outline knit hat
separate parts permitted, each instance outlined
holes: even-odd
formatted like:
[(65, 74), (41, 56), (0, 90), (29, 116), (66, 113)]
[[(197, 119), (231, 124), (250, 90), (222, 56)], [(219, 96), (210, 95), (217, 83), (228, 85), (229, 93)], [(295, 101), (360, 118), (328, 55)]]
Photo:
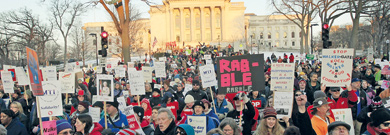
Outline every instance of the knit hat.
[(331, 132), (335, 127), (339, 126), (343, 126), (347, 128), (348, 130), (349, 131), (351, 127), (350, 125), (344, 122), (340, 121), (334, 121), (336, 122), (332, 122), (332, 123), (328, 125), (328, 132)]
[(155, 88), (152, 90), (152, 93), (155, 92), (157, 92), (159, 95), (161, 92), (159, 89)]
[(381, 66), (378, 64), (377, 64), (373, 66), (375, 67), (373, 68), (377, 68), (381, 69)]
[(316, 98), (313, 103), (313, 108), (311, 109), (315, 109), (322, 106), (323, 105), (329, 104), (333, 102), (328, 102), (327, 99), (323, 98)]
[(84, 95), (84, 90), (79, 90), (77, 95), (85, 96)]
[(137, 114), (140, 118), (142, 120), (144, 116), (144, 109), (142, 107), (138, 106), (134, 106), (133, 109), (135, 114)]
[(320, 98), (324, 98), (327, 97), (325, 93), (319, 90), (317, 91), (315, 91), (314, 94), (314, 99)]
[(208, 100), (204, 99), (200, 100), (205, 104), (208, 104), (209, 109), (211, 105), (211, 104)]
[(264, 109), (263, 113), (263, 117), (266, 118), (271, 117), (275, 117), (275, 119), (277, 114), (276, 111), (273, 107), (268, 107)]
[(2, 110), (1, 113), (3, 113), (7, 115), (7, 116), (12, 118), (13, 119), (17, 116), (15, 114), (12, 110), (8, 109), (4, 109), (6, 110)]
[(197, 107), (198, 105), (202, 107), (204, 110), (205, 108), (204, 103), (202, 101), (197, 100), (196, 102), (195, 100), (193, 107), (192, 105), (192, 109), (194, 109), (196, 105)]
[(85, 108), (88, 109), (89, 105), (89, 102), (85, 101), (81, 101), (80, 103), (79, 101), (79, 105), (81, 105)]
[(141, 102), (141, 104), (144, 103), (146, 103), (148, 106), (150, 103), (149, 99), (145, 98), (143, 98)]
[(56, 123), (57, 130), (57, 134), (63, 130), (68, 129), (72, 129), (72, 127), (68, 121), (64, 119), (60, 120), (57, 120)]
[(115, 97), (113, 102), (106, 102), (106, 104), (109, 104), (113, 106), (118, 110), (120, 110), (118, 108), (119, 104), (116, 98)]
[(199, 80), (193, 80), (192, 84), (195, 85), (199, 85), (200, 87), (200, 83)]
[(299, 75), (305, 75), (305, 73), (304, 72), (300, 72)]
[(93, 107), (101, 107), (99, 108), (104, 109), (103, 103), (100, 101), (95, 102), (92, 106)]
[(360, 81), (361, 80), (357, 78), (353, 78), (351, 82), (352, 83)]
[(194, 97), (191, 95), (187, 95), (186, 97), (185, 95), (185, 100), (184, 100), (186, 104), (189, 103), (195, 102), (194, 101)]
[(186, 80), (192, 83), (193, 81), (194, 80), (190, 77)]
[(390, 110), (389, 110), (385, 108), (381, 108), (377, 110), (375, 110), (375, 111), (371, 113), (370, 118), (371, 118), (372, 124), (375, 127), (377, 127), (382, 123), (386, 121), (389, 121), (390, 119)]
[(380, 97), (378, 96), (373, 99), (371, 104), (370, 105), (370, 111), (376, 110), (380, 108), (383, 108), (384, 106)]
[(304, 82), (306, 85), (306, 81), (304, 79), (300, 79), (302, 80), (299, 80), (298, 84), (302, 82)]

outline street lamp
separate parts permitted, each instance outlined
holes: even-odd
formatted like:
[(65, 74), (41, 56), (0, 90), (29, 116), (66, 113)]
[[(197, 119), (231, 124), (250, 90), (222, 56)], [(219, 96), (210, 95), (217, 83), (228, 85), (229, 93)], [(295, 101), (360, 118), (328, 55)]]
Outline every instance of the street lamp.
[(253, 46), (252, 42), (253, 38), (253, 35), (250, 35), (251, 40), (251, 55), (253, 53), (252, 48), (253, 48), (252, 45)]
[(311, 33), (311, 54), (313, 54), (313, 31), (312, 26), (318, 26), (318, 24), (312, 24), (310, 25)]
[(98, 65), (98, 54), (97, 41), (97, 34), (95, 33), (91, 33), (88, 35), (95, 37), (95, 39), (93, 43), (96, 47), (96, 65)]

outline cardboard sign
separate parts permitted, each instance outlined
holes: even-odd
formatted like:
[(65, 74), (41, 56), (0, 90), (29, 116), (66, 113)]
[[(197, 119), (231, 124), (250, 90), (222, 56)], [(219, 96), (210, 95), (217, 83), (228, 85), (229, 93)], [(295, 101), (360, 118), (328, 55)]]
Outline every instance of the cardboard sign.
[(126, 77), (125, 72), (126, 69), (122, 67), (119, 66), (115, 68), (115, 76), (118, 77)]
[(99, 122), (100, 120), (100, 113), (101, 115), (100, 108), (98, 107), (93, 107), (89, 106), (89, 110), (88, 114), (92, 117), (92, 121), (95, 122)]
[(133, 130), (142, 135), (146, 135), (145, 134), (142, 129), (140, 125), (137, 121), (134, 115), (135, 115), (133, 108), (133, 106), (126, 106), (128, 107), (124, 107), (126, 108), (122, 111), (124, 115), (126, 115), (127, 120), (129, 125), (129, 129)]
[(122, 96), (123, 97), (118, 97), (117, 100), (119, 104), (118, 107), (119, 110), (123, 111), (124, 110), (126, 106), (126, 102), (124, 97)]
[(154, 62), (154, 66), (153, 69), (154, 67), (156, 77), (161, 78), (159, 77), (164, 77), (164, 78), (166, 77), (165, 62)]
[(111, 75), (107, 75), (97, 74), (97, 94), (97, 101), (108, 101), (113, 102), (114, 100), (114, 89), (113, 76)]
[(293, 97), (293, 92), (281, 92), (275, 91), (274, 94), (274, 107), (277, 113), (277, 118), (279, 119), (285, 116), (291, 118), (292, 109), (294, 96)]
[(205, 87), (209, 87), (217, 85), (217, 82), (215, 74), (214, 65), (211, 64), (211, 65), (200, 66), (199, 68), (202, 81), (202, 86)]
[(14, 93), (14, 83), (12, 77), (12, 75), (10, 71), (1, 71), (1, 80), (3, 85), (4, 93)]
[(53, 121), (43, 121), (42, 123), (43, 127), (42, 125), (43, 134), (46, 135), (57, 135), (57, 131), (56, 120), (51, 120)]
[(61, 93), (74, 93), (75, 89), (75, 82), (74, 84), (75, 80), (74, 73), (70, 72), (72, 73), (59, 72), (59, 80), (62, 85), (61, 86)]
[(333, 115), (334, 113), (335, 121), (342, 121), (350, 125), (351, 125), (351, 130), (350, 134), (353, 135), (354, 135), (354, 131), (353, 133), (354, 130), (355, 132), (353, 124), (353, 120), (352, 115), (351, 108), (348, 108), (344, 109), (332, 109)]
[(221, 93), (235, 93), (239, 91), (249, 91), (253, 90), (258, 91), (265, 90), (264, 75), (264, 54), (256, 54), (252, 55), (233, 56), (227, 57), (217, 57), (217, 69), (218, 87)]
[(41, 117), (43, 117), (58, 116), (63, 115), (62, 96), (61, 93), (61, 85), (59, 81), (42, 81), (42, 86), (44, 91), (44, 95), (43, 96), (39, 96), (38, 98), (40, 105), (40, 109)]
[(57, 77), (56, 66), (49, 66), (44, 68), (45, 76), (47, 78), (43, 78), (49, 81), (53, 81), (57, 80)]
[(29, 85), (29, 81), (26, 73), (22, 67), (17, 67), (16, 69), (15, 67), (15, 72), (19, 73), (15, 75), (18, 76), (16, 77), (18, 82), (18, 85)]
[(252, 104), (255, 108), (261, 108), (261, 103), (262, 105), (261, 100), (251, 100)]
[(143, 72), (141, 71), (131, 71), (133, 72), (128, 72), (130, 86), (131, 94), (134, 95), (145, 95), (145, 85), (143, 76)]
[(188, 125), (192, 126), (195, 132), (195, 135), (205, 135), (207, 132), (207, 125), (206, 116), (187, 116), (187, 121)]
[(151, 83), (152, 81), (152, 74), (153, 68), (151, 67), (144, 67), (146, 66), (142, 67), (143, 74), (144, 78), (144, 81), (147, 82)]
[(11, 72), (12, 81), (13, 80), (14, 82), (17, 81), (16, 76), (15, 69), (9, 69), (7, 70)]
[(42, 76), (39, 67), (38, 57), (35, 51), (27, 47), (26, 46), (27, 58), (27, 63), (29, 75), (31, 87), (32, 92), (34, 96), (39, 96), (44, 95), (42, 85)]
[(351, 80), (353, 65), (353, 54), (354, 50), (352, 49), (324, 49), (323, 52), (322, 59), (323, 65), (321, 69), (321, 83), (325, 84), (328, 88), (330, 86), (341, 87), (351, 84)]
[(270, 90), (275, 91), (292, 91), (294, 88), (294, 70), (295, 66), (294, 63), (272, 63), (271, 70), (271, 80), (272, 78)]

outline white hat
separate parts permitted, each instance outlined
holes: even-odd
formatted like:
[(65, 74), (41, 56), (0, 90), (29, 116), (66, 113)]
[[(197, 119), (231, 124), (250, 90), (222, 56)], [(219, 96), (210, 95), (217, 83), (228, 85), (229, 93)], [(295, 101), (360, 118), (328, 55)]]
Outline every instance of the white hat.
[(194, 101), (194, 99), (192, 95), (188, 95), (184, 98), (186, 99), (184, 100), (186, 104), (189, 103), (195, 102)]

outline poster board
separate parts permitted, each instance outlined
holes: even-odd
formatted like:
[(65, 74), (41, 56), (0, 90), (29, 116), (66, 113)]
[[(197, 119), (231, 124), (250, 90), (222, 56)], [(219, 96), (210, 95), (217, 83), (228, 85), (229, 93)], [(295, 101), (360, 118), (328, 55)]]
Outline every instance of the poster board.
[(294, 88), (294, 75), (295, 71), (294, 70), (295, 66), (294, 63), (272, 63), (271, 68), (271, 80), (272, 78), (270, 90), (273, 91), (292, 91)]
[(293, 92), (283, 92), (275, 91), (273, 97), (274, 97), (273, 102), (274, 107), (277, 113), (277, 118), (279, 119), (285, 117), (283, 116), (288, 116), (286, 117), (291, 118), (292, 109), (294, 97)]
[(217, 57), (217, 68), (218, 88), (221, 93), (235, 93), (239, 91), (250, 91), (254, 90), (259, 91), (265, 90), (264, 75), (264, 54), (255, 54), (251, 55), (232, 56), (228, 57)]
[(97, 89), (98, 87), (97, 96), (97, 101), (106, 101), (113, 102), (114, 100), (114, 89), (113, 76), (111, 75), (107, 75), (97, 74)]
[(46, 70), (44, 70), (46, 78), (43, 78), (49, 81), (53, 81), (57, 80), (57, 77), (56, 66), (50, 66), (43, 68)]
[(42, 124), (43, 135), (57, 135), (57, 131), (56, 120), (51, 120), (53, 121), (43, 121)]
[(42, 85), (42, 76), (39, 67), (38, 56), (36, 52), (34, 50), (27, 47), (26, 46), (27, 60), (28, 72), (30, 80), (31, 88), (29, 89), (31, 89), (34, 96), (39, 96), (44, 95)]
[(183, 95), (186, 95), (187, 92), (191, 90), (192, 90), (193, 87), (192, 84), (185, 84), (185, 89), (184, 87)]
[(154, 62), (154, 66), (153, 69), (154, 67), (156, 77), (160, 78), (161, 77), (165, 78), (166, 77), (165, 62)]
[(74, 74), (73, 72), (67, 73), (63, 72), (59, 72), (59, 80), (62, 85), (61, 86), (61, 93), (74, 93), (75, 91), (75, 82), (74, 84), (75, 80)]
[(195, 132), (195, 135), (205, 135), (207, 132), (207, 127), (206, 116), (189, 116), (191, 115), (187, 116), (187, 121), (188, 125), (192, 126)]
[(202, 81), (202, 85), (204, 88), (213, 86), (217, 85), (217, 82), (215, 74), (214, 65), (210, 64), (209, 65), (201, 66), (199, 68)]
[(41, 117), (45, 117), (58, 116), (63, 115), (62, 97), (61, 92), (61, 84), (59, 81), (55, 80), (56, 81), (42, 81), (42, 86), (44, 91), (44, 95), (42, 96), (38, 96), (38, 98), (40, 105), (40, 109)]
[(142, 67), (142, 68), (144, 79), (144, 81), (147, 82), (151, 83), (152, 81), (152, 74), (153, 68), (151, 67), (147, 67), (146, 66)]
[(26, 73), (22, 67), (16, 67), (15, 70), (15, 72), (17, 72), (16, 76), (19, 85), (29, 85), (29, 81)]
[(4, 71), (6, 70), (2, 71), (1, 72), (1, 80), (3, 85), (4, 93), (14, 93), (14, 83), (12, 77), (12, 75), (10, 71)]
[(100, 108), (98, 107), (93, 107), (89, 106), (89, 110), (88, 114), (92, 117), (92, 121), (95, 122), (99, 122), (100, 120), (100, 113), (101, 115)]
[(129, 81), (130, 85), (131, 94), (134, 95), (145, 95), (145, 87), (143, 72), (141, 71), (131, 71), (133, 72), (128, 72)]
[(211, 60), (211, 55), (204, 55), (204, 59), (207, 60)]
[(384, 80), (383, 81), (381, 85), (381, 88), (385, 90), (389, 88), (390, 84), (390, 81)]
[(145, 134), (142, 129), (140, 125), (137, 121), (134, 115), (135, 115), (133, 108), (134, 107), (130, 105), (130, 106), (125, 107), (123, 111), (122, 111), (124, 115), (126, 115), (127, 120), (129, 125), (129, 129), (133, 130), (142, 135), (146, 135)]
[(333, 115), (334, 113), (335, 121), (342, 121), (352, 126), (351, 127), (349, 134), (350, 133), (352, 135), (356, 134), (354, 132), (355, 130), (353, 124), (353, 120), (352, 115), (351, 108), (347, 108), (343, 109), (332, 109)]
[(9, 69), (7, 70), (11, 72), (11, 75), (13, 82), (16, 82), (17, 80), (16, 76), (15, 69)]
[(324, 49), (323, 52), (322, 59), (323, 65), (321, 69), (321, 83), (325, 84), (328, 87), (332, 86), (337, 87), (343, 87), (343, 86), (351, 84), (351, 80), (353, 65), (353, 56), (354, 50), (352, 49)]
[(126, 77), (125, 72), (126, 68), (125, 68), (121, 66), (117, 66), (119, 67), (115, 67), (115, 76), (118, 77)]
[(126, 106), (126, 102), (124, 97), (122, 95), (121, 97), (117, 97), (117, 100), (119, 104), (118, 107), (119, 110), (123, 111), (124, 110)]

